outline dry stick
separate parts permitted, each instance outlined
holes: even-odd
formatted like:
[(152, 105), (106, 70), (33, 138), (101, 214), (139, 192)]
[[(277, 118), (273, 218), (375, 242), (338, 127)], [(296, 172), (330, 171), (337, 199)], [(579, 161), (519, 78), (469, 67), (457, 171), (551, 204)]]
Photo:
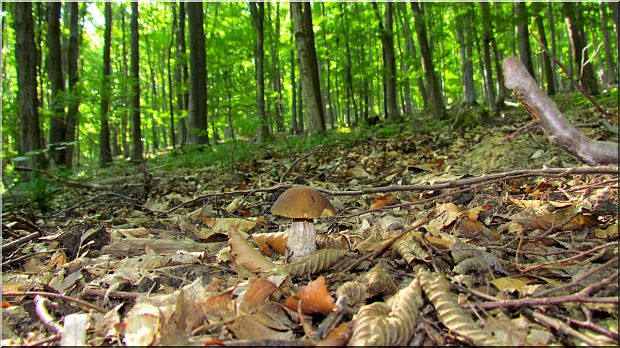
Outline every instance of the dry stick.
[(550, 317), (538, 312), (532, 310), (528, 308), (522, 308), (523, 313), (532, 318), (539, 323), (548, 328), (555, 330), (573, 337), (584, 342), (585, 343), (590, 346), (597, 346), (601, 344), (601, 342), (590, 337), (574, 329), (567, 324), (557, 319)]
[(510, 300), (500, 300), (476, 304), (481, 308), (486, 310), (499, 308), (522, 307), (545, 306), (575, 302), (582, 303), (594, 303), (617, 304), (620, 302), (618, 297), (592, 297), (578, 293), (569, 295), (543, 298), (525, 298)]
[(140, 201), (130, 197), (113, 192), (106, 192), (96, 196), (82, 201), (70, 207), (62, 209), (50, 215), (44, 216), (41, 218), (50, 218), (58, 216), (64, 213), (67, 213), (85, 205), (85, 204), (93, 202), (103, 197), (108, 196), (114, 196), (122, 198), (126, 200), (130, 201), (130, 203), (139, 208), (145, 208), (140, 202)]
[(582, 132), (570, 124), (563, 116), (556, 103), (551, 100), (540, 88), (519, 59), (515, 57), (509, 57), (503, 60), (503, 68), (506, 87), (510, 88), (531, 116), (540, 123), (552, 143), (586, 163), (591, 165), (602, 164), (618, 164), (618, 143), (598, 141), (590, 139)]
[(85, 301), (81, 300), (65, 295), (47, 292), (31, 291), (21, 291), (17, 292), (3, 292), (1, 297), (10, 297), (33, 296), (41, 296), (53, 298), (60, 299), (78, 304), (83, 307), (95, 310), (101, 313), (107, 313), (106, 310), (98, 306)]
[(618, 257), (615, 257), (603, 264), (593, 268), (590, 270), (580, 275), (570, 282), (557, 287), (552, 288), (538, 293), (533, 294), (532, 297), (543, 297), (555, 292), (579, 285), (581, 281), (591, 276), (600, 272), (605, 269), (618, 264)]
[(61, 334), (55, 334), (51, 336), (42, 340), (30, 343), (25, 346), (39, 347), (44, 345), (50, 343), (61, 340), (62, 336)]
[(297, 158), (286, 170), (281, 176), (279, 182), (281, 184), (283, 183), (285, 178), (292, 169), (293, 168), (301, 161), (309, 157), (315, 153), (320, 149), (323, 147), (319, 145), (319, 146), (316, 147), (311, 151)]
[(598, 333), (615, 340), (617, 345), (620, 337), (617, 333), (595, 324), (589, 319), (586, 321), (582, 321), (571, 318), (564, 318), (568, 324), (573, 324)]
[(570, 264), (589, 254), (593, 253), (597, 251), (611, 247), (618, 247), (618, 241), (615, 242), (611, 242), (603, 244), (588, 250), (582, 252), (576, 255), (569, 258), (559, 260), (551, 261), (539, 264), (536, 264), (525, 268), (525, 269), (521, 270), (521, 274), (527, 273), (533, 270), (549, 266), (559, 265)]
[(26, 243), (39, 237), (40, 237), (40, 233), (38, 232), (33, 232), (33, 233), (15, 240), (13, 241), (2, 245), (1, 249), (2, 253), (8, 252)]
[[(498, 180), (506, 180), (510, 179), (535, 176), (560, 176), (593, 174), (597, 175), (614, 174), (618, 174), (618, 166), (597, 166), (594, 167), (554, 168), (532, 169), (524, 169), (485, 175), (479, 177), (456, 180), (437, 184), (427, 185), (393, 185), (359, 190), (343, 191), (338, 191), (330, 190), (318, 187), (317, 190), (323, 193), (334, 196), (356, 196), (366, 194), (411, 191), (419, 191), (436, 190), (448, 188), (453, 188)], [(186, 202), (180, 204), (166, 211), (158, 213), (157, 217), (170, 213), (185, 206), (201, 202), (210, 198), (232, 196), (245, 195), (260, 192), (272, 192), (293, 187), (289, 184), (278, 184), (270, 187), (263, 188), (213, 193), (203, 195)]]
[(131, 300), (135, 300), (142, 296), (147, 297), (147, 293), (138, 293), (121, 291), (117, 291), (107, 294), (105, 289), (85, 288), (84, 291), (84, 295), (91, 297), (102, 297), (102, 298), (106, 297), (116, 299)]
[(545, 45), (543, 45), (539, 38), (533, 34), (532, 35), (537, 43), (541, 48), (546, 55), (559, 67), (560, 67), (565, 75), (571, 82), (592, 104), (599, 112), (607, 117), (612, 117), (612, 115), (605, 110), (594, 101), (590, 95), (581, 85), (581, 84), (576, 82), (572, 77), (564, 65), (560, 63), (554, 55), (550, 53)]
[(56, 322), (54, 317), (50, 314), (45, 304), (49, 301), (45, 298), (37, 295), (34, 297), (35, 309), (36, 313), (43, 323), (43, 324), (49, 328), (57, 334), (64, 334), (64, 329), (60, 324)]

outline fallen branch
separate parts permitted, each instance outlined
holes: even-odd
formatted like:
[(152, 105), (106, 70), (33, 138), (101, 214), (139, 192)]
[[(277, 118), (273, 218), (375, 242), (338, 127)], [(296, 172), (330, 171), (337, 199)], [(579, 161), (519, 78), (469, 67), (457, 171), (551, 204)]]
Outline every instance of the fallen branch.
[(610, 142), (603, 142), (590, 139), (578, 129), (574, 127), (565, 119), (555, 103), (540, 89), (518, 58), (514, 57), (504, 58), (503, 67), (506, 87), (512, 89), (527, 111), (541, 126), (550, 138), (551, 142), (573, 155), (585, 163), (592, 165), (603, 164), (618, 164), (618, 144)]
[(47, 292), (33, 291), (19, 291), (17, 292), (3, 292), (1, 297), (11, 297), (34, 296), (39, 296), (52, 298), (61, 299), (66, 301), (75, 303), (85, 308), (94, 310), (104, 314), (108, 312), (106, 310), (98, 306), (82, 300), (78, 299), (65, 295)]

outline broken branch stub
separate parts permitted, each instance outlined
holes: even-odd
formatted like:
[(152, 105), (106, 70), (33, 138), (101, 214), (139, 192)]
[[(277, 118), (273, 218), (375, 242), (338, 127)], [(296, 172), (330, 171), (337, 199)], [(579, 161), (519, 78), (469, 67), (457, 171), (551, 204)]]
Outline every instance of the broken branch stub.
[(564, 117), (553, 100), (548, 97), (539, 87), (518, 58), (514, 57), (508, 57), (502, 61), (506, 87), (511, 89), (532, 117), (538, 122), (549, 137), (551, 142), (576, 157), (583, 162), (590, 165), (605, 164), (618, 164), (618, 143), (597, 141), (589, 138), (579, 130), (571, 125)]

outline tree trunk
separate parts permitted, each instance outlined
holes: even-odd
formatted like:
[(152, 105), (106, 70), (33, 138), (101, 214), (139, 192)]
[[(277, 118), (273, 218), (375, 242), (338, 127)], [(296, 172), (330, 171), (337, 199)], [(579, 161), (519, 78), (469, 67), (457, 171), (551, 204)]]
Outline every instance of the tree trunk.
[[(609, 5), (612, 10), (616, 33), (616, 43), (620, 40), (620, 32), (619, 15), (620, 17), (619, 3), (617, 2), (613, 2), (609, 3)], [(617, 44), (616, 44), (617, 52), (617, 57), (620, 57), (620, 44)]]
[(179, 113), (179, 143), (182, 145), (186, 143), (187, 139), (187, 126), (186, 121), (187, 115), (183, 115), (183, 111), (187, 111), (189, 102), (189, 95), (185, 85), (188, 78), (188, 70), (186, 53), (185, 32), (185, 2), (179, 2), (179, 23), (178, 30), (176, 33), (176, 55), (175, 78), (176, 85), (178, 86), (177, 95), (177, 109)]
[(489, 4), (485, 2), (480, 2), (481, 7), (483, 30), (483, 61), (484, 73), (485, 89), (487, 92), (487, 97), (491, 113), (497, 110), (496, 100), (495, 100), (496, 96), (492, 73), (493, 68), (491, 64), (490, 43), (493, 39), (491, 28), (491, 18)]
[[(549, 19), (549, 26), (551, 41), (551, 54), (555, 57), (557, 57), (556, 52), (556, 39), (555, 20), (553, 8), (551, 3), (547, 3), (547, 15)], [(556, 90), (563, 90), (561, 80), (556, 73), (555, 68), (555, 64), (556, 63), (552, 62), (552, 70), (554, 78), (554, 85)]]
[(472, 50), (471, 27), (469, 19), (471, 18), (472, 13), (468, 11), (457, 18), (456, 33), (457, 31), (457, 38), (460, 48), (461, 64), (463, 80), (463, 103), (467, 105), (472, 105), (476, 104), (476, 100), (473, 75)]
[[(127, 138), (129, 118), (128, 112), (130, 108), (128, 98), (128, 87), (129, 83), (124, 83), (122, 87), (122, 100), (124, 109), (123, 111), (121, 123), (121, 143), (123, 150), (123, 157), (128, 158), (131, 156), (130, 145)], [(122, 53), (123, 75), (124, 81), (130, 81), (129, 76), (129, 70), (128, 65), (126, 43), (125, 9), (122, 5), (121, 11), (122, 39)]]
[[(20, 124), (20, 155), (24, 155), (31, 151), (38, 150), (42, 148), (38, 109), (37, 86), (37, 58), (36, 47), (34, 41), (34, 25), (32, 13), (32, 3), (22, 2), (11, 3), (14, 11), (15, 47), (15, 55), (17, 68), (18, 86), (18, 100)], [(42, 156), (31, 155), (26, 163), (26, 167), (33, 168), (44, 163)]]
[[(335, 129), (335, 124), (334, 109), (332, 104), (331, 89), (331, 64), (330, 53), (331, 51), (326, 38), (327, 26), (326, 21), (323, 21), (322, 33), (323, 39), (323, 43), (326, 53), (325, 57), (326, 83), (326, 89), (325, 108), (328, 114), (329, 121), (331, 129)], [(327, 18), (325, 11), (325, 4), (321, 3), (322, 16), (324, 19)]]
[(65, 88), (62, 70), (62, 55), (60, 37), (61, 36), (60, 23), (61, 3), (57, 2), (50, 2), (48, 5), (48, 17), (47, 46), (48, 52), (46, 65), (48, 77), (50, 81), (52, 97), (51, 104), (51, 113), (49, 143), (51, 156), (53, 163), (58, 165), (66, 163), (66, 151), (61, 148), (64, 141), (65, 125), (65, 113), (64, 96)]
[(131, 115), (132, 136), (131, 138), (132, 146), (131, 157), (132, 161), (137, 162), (142, 161), (143, 149), (141, 129), (140, 106), (140, 91), (139, 68), (139, 35), (138, 18), (139, 14), (138, 3), (135, 1), (130, 3), (132, 9), (130, 26), (131, 36), (131, 82), (130, 84), (132, 88), (131, 96), (132, 100)]
[[(173, 15), (173, 26), (171, 34), (170, 43), (168, 47), (167, 58), (167, 68), (168, 90), (169, 90), (168, 97), (169, 102), (170, 122), (170, 143), (173, 149), (176, 147), (175, 117), (174, 116), (174, 98), (172, 76), (171, 62), (172, 58), (172, 49), (174, 45), (176, 32), (178, 31), (178, 24), (176, 8), (176, 3), (171, 4)], [(177, 88), (180, 88), (180, 85), (177, 85)], [(176, 74), (176, 68), (175, 71)]]
[(275, 5), (274, 24), (274, 28), (271, 47), (271, 83), (273, 91), (276, 93), (276, 99), (274, 105), (274, 117), (278, 132), (284, 132), (283, 107), (283, 98), (282, 85), (279, 58), (280, 23), (280, 4), (278, 1)]
[(251, 14), (256, 32), (254, 58), (255, 56), (255, 79), (257, 91), (256, 99), (257, 111), (259, 122), (257, 128), (257, 142), (262, 143), (271, 139), (271, 135), (269, 129), (269, 122), (265, 110), (265, 94), (264, 71), (264, 3), (249, 2)]
[(389, 121), (396, 122), (400, 119), (400, 116), (397, 104), (396, 73), (396, 68), (394, 44), (393, 33), (393, 3), (389, 2), (385, 2), (385, 25), (384, 27), (377, 5), (374, 1), (372, 4), (378, 19), (378, 24), (382, 46), (384, 65), (385, 68), (384, 79), (385, 92), (384, 97), (384, 102), (386, 113), (386, 117)]
[(400, 15), (402, 21), (403, 33), (405, 44), (405, 53), (403, 61), (403, 77), (404, 91), (405, 113), (408, 114), (413, 114), (414, 106), (412, 95), (410, 72), (411, 68), (410, 62), (413, 61), (413, 42), (411, 36), (411, 32), (409, 20), (409, 16), (407, 13), (407, 8), (405, 3), (398, 3)]
[(190, 2), (186, 4), (189, 23), (190, 49), (190, 81), (188, 120), (188, 143), (193, 144), (209, 144), (208, 131), (207, 108), (207, 80), (206, 61), (205, 38), (203, 23), (203, 7), (201, 2)]
[[(553, 70), (551, 60), (548, 55), (544, 54), (543, 57), (543, 69), (547, 87), (547, 95), (553, 95), (556, 93), (554, 83)], [(548, 48), (548, 45), (545, 33), (543, 21), (542, 17), (539, 15), (537, 15), (535, 20), (539, 31), (540, 40), (544, 47)]]
[(608, 22), (606, 4), (600, 3), (600, 9), (601, 27), (604, 41), (605, 57), (605, 62), (606, 68), (604, 76), (607, 83), (609, 84), (618, 83), (618, 77), (616, 71), (616, 67), (613, 56), (612, 51), (611, 42), (612, 42), (610, 33), (608, 27)]
[(534, 72), (531, 54), (531, 50), (529, 41), (528, 22), (528, 15), (526, 6), (526, 2), (515, 2), (514, 6), (516, 21), (518, 44), (519, 52), (519, 56), (524, 65), (533, 78), (536, 79), (535, 73)]
[(101, 125), (99, 141), (100, 166), (104, 167), (108, 165), (112, 160), (110, 144), (110, 132), (108, 118), (110, 95), (110, 77), (111, 73), (110, 60), (110, 50), (112, 26), (112, 10), (111, 3), (105, 3), (105, 26), (104, 39), (103, 62), (103, 76), (101, 96)]
[(308, 113), (308, 130), (310, 134), (322, 134), (325, 130), (325, 124), (320, 89), (318, 71), (318, 65), (315, 48), (310, 3), (295, 3), (291, 2), (291, 7), (300, 66), (301, 81), (303, 86), (302, 93)]
[(79, 79), (78, 68), (79, 46), (79, 7), (77, 2), (67, 3), (70, 13), (70, 30), (67, 59), (69, 93), (68, 110), (65, 129), (65, 136), (64, 140), (67, 144), (65, 164), (68, 168), (72, 167), (74, 148), (73, 143), (75, 139), (75, 126), (78, 119), (80, 96), (77, 85)]
[(347, 10), (348, 4), (344, 3), (341, 3), (343, 11), (344, 24), (345, 28), (344, 33), (344, 39), (346, 47), (346, 64), (345, 68), (346, 80), (346, 86), (347, 110), (345, 118), (346, 124), (350, 128), (352, 125), (357, 126), (357, 122), (351, 123), (351, 104), (353, 108), (355, 121), (358, 119), (358, 108), (356, 103), (355, 98), (353, 87), (352, 70), (352, 64), (348, 26), (346, 23), (347, 21)]
[(428, 93), (429, 102), (432, 114), (436, 118), (441, 119), (445, 118), (446, 113), (441, 91), (434, 68), (432, 57), (428, 42), (426, 26), (424, 22), (424, 17), (417, 2), (411, 2), (411, 6), (414, 17), (415, 28), (420, 48), (425, 77), (427, 81), (429, 90)]
[(576, 66), (578, 69), (580, 85), (588, 94), (593, 95), (598, 94), (598, 87), (591, 62), (588, 62), (588, 57), (587, 53), (584, 49), (586, 46), (585, 35), (583, 31), (582, 24), (576, 11), (580, 11), (579, 4), (569, 3), (562, 3), (569, 32), (573, 55)]
[(297, 87), (295, 76), (295, 58), (294, 49), (290, 50), (291, 80), (292, 97), (291, 102), (291, 134), (298, 134), (297, 123), (297, 90), (296, 85)]

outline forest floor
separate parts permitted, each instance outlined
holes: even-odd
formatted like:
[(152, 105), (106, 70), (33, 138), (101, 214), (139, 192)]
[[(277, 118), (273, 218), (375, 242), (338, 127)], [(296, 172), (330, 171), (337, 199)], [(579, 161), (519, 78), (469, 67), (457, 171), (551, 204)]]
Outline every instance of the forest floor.
[[(288, 136), (265, 146), (238, 141), (203, 147), (186, 147), (155, 156), (139, 166), (120, 161), (105, 169), (81, 169), (65, 175), (45, 176), (3, 195), (2, 255), (2, 345), (61, 344), (82, 345), (316, 345), (618, 345), (618, 176), (608, 167), (586, 167), (551, 143), (540, 128), (514, 134), (531, 120), (520, 105), (503, 110), (501, 117), (490, 119), (478, 108), (451, 108), (458, 124), (435, 122), (426, 114), (415, 114), (398, 125), (363, 126), (343, 134), (330, 133), (323, 137)], [(305, 185), (321, 190), (337, 210), (336, 216), (317, 219), (317, 252), (306, 259), (288, 263), (284, 256), (291, 219), (274, 216), (269, 207), (290, 185)], [(618, 142), (617, 135), (600, 125), (601, 115), (579, 94), (563, 94), (554, 98), (567, 118), (593, 139)], [(595, 99), (616, 117), (607, 121), (618, 129), (618, 88)], [(469, 123), (485, 126), (460, 127)]]

